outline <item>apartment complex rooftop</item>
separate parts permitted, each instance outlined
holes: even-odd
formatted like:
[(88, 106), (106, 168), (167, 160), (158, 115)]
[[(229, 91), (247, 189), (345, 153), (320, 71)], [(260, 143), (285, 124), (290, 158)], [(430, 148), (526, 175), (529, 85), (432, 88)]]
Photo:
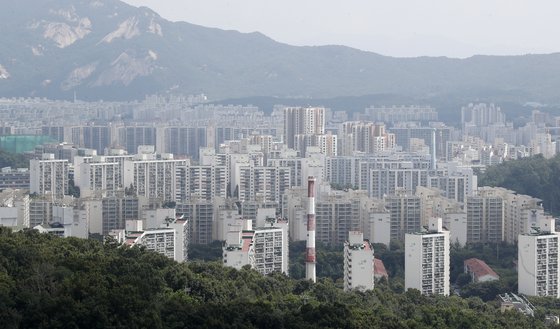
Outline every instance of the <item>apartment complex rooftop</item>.
[(372, 250), (369, 241), (363, 239), (363, 233), (359, 231), (350, 231), (349, 234), (349, 239), (347, 243), (349, 249), (352, 250)]

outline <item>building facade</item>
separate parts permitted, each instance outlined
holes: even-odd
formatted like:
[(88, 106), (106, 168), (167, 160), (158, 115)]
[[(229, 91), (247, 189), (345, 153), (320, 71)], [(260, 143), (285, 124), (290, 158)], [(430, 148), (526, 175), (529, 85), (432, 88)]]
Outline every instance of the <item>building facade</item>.
[(428, 227), (424, 231), (420, 232), (406, 234), (405, 241), (405, 289), (416, 289), (425, 295), (449, 295), (450, 281), (449, 271), (450, 267), (449, 232), (442, 229), (442, 218), (434, 218), (429, 221)]
[(560, 291), (558, 287), (560, 279), (558, 246), (560, 234), (555, 231), (555, 220), (546, 218), (540, 221), (539, 227), (532, 230), (532, 232), (519, 235), (518, 240), (518, 289), (519, 293), (531, 296), (548, 296), (560, 298)]
[(358, 231), (351, 231), (348, 235), (348, 240), (344, 244), (344, 290), (347, 291), (354, 289), (364, 291), (374, 289), (374, 251), (369, 241), (363, 239), (363, 233)]

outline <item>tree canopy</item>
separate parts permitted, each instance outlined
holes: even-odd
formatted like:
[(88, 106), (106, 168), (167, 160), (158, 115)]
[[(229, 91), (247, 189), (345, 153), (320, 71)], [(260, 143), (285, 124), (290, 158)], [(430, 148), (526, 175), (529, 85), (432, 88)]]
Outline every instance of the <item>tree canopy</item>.
[[(347, 328), (545, 328), (543, 319), (526, 317), (516, 312), (501, 313), (495, 305), (485, 303), (478, 298), (423, 296), (415, 289), (404, 293), (395, 293), (382, 283), (370, 292), (344, 292), (330, 279), (321, 279), (315, 284), (305, 280), (297, 280), (278, 273), (264, 276), (247, 267), (240, 270), (225, 267), (219, 262), (207, 262), (177, 263), (161, 255), (138, 248), (121, 247), (113, 243), (103, 244), (97, 241), (72, 238), (59, 238), (32, 230), (14, 233), (0, 226), (0, 322), (4, 328), (91, 328)], [(544, 300), (543, 305), (557, 308), (557, 304)]]
[(503, 187), (514, 191), (541, 199), (546, 210), (556, 215), (560, 214), (560, 155), (550, 159), (546, 159), (541, 155), (508, 161), (498, 165), (488, 167), (484, 173), (478, 175), (478, 186), (488, 186)]
[(29, 161), (25, 159), (25, 157), (21, 154), (13, 153), (0, 149), (0, 168), (6, 167), (19, 168), (28, 168), (29, 166)]

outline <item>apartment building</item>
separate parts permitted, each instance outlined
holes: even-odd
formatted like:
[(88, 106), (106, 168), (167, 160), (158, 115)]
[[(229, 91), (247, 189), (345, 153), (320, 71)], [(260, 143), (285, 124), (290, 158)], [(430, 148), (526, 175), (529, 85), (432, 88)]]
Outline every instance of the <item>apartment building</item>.
[(30, 193), (36, 193), (40, 195), (46, 194), (48, 192), (52, 193), (53, 197), (59, 199), (64, 197), (64, 195), (68, 194), (69, 170), (68, 160), (57, 160), (54, 158), (54, 154), (43, 154), (41, 159), (34, 159), (30, 160)]
[(428, 226), (421, 231), (413, 233), (407, 233), (405, 237), (405, 289), (416, 289), (425, 295), (449, 295), (450, 281), (449, 271), (450, 269), (449, 232), (442, 229), (442, 218), (434, 218), (429, 221)]
[(518, 289), (519, 293), (531, 296), (547, 296), (560, 298), (560, 292), (558, 285), (560, 281), (559, 260), (558, 245), (559, 247), (559, 233), (555, 231), (555, 220), (550, 218), (544, 218), (540, 222), (538, 227), (534, 227), (529, 233), (520, 234), (518, 238)]
[(22, 190), (18, 190), (6, 189), (0, 193), (0, 226), (9, 227), (15, 230), (19, 230), (30, 227), (29, 208), (30, 199), (26, 191)]
[(180, 173), (189, 165), (189, 160), (178, 160), (174, 159), (172, 154), (163, 154), (159, 155), (151, 154), (137, 154), (133, 160), (126, 160), (123, 164), (123, 183), (125, 188), (133, 188), (135, 195), (151, 198), (158, 198), (164, 201), (175, 201), (180, 190), (181, 178), (185, 175)]
[(344, 244), (344, 290), (347, 291), (355, 289), (362, 291), (371, 290), (374, 288), (374, 251), (369, 241), (363, 239), (363, 233), (359, 231), (350, 231), (348, 234), (348, 239)]
[(487, 242), (498, 243), (504, 241), (504, 201), (501, 194), (490, 188), (480, 188), (475, 196), (468, 197), (466, 200), (467, 224), (467, 241), (475, 243), (480, 242), (486, 243)]
[(265, 275), (274, 272), (280, 272), (288, 274), (288, 254), (289, 250), (288, 245), (287, 226), (280, 223), (279, 227), (275, 225), (265, 227), (261, 227), (253, 229), (251, 220), (243, 220), (239, 225), (233, 226), (227, 237), (223, 247), (223, 257), (224, 265), (239, 269), (245, 265), (249, 265), (261, 274)]
[(325, 109), (318, 107), (311, 107), (307, 108), (299, 107), (286, 107), (284, 110), (284, 139), (289, 148), (295, 149), (296, 137), (298, 135), (321, 135), (325, 134)]
[(397, 191), (398, 194), (387, 196), (383, 199), (384, 201), (385, 208), (390, 214), (390, 240), (404, 241), (406, 234), (420, 231), (422, 215), (420, 197), (405, 192), (407, 191)]

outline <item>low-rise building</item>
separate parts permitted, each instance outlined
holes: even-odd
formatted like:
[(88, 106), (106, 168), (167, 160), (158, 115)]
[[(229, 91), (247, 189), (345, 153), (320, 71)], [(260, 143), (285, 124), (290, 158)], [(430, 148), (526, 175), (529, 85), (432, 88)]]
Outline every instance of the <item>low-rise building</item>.
[(517, 295), (513, 293), (506, 293), (499, 296), (501, 300), (501, 304), (500, 309), (502, 313), (509, 310), (516, 310), (521, 313), (527, 316), (534, 316), (534, 312), (535, 308), (525, 297)]
[(389, 277), (383, 262), (381, 259), (375, 258), (374, 259), (374, 276), (375, 280), (380, 280), (384, 277), (387, 281)]
[(475, 258), (471, 258), (464, 261), (464, 272), (470, 275), (473, 283), (499, 280), (499, 276), (483, 261), (479, 259)]

